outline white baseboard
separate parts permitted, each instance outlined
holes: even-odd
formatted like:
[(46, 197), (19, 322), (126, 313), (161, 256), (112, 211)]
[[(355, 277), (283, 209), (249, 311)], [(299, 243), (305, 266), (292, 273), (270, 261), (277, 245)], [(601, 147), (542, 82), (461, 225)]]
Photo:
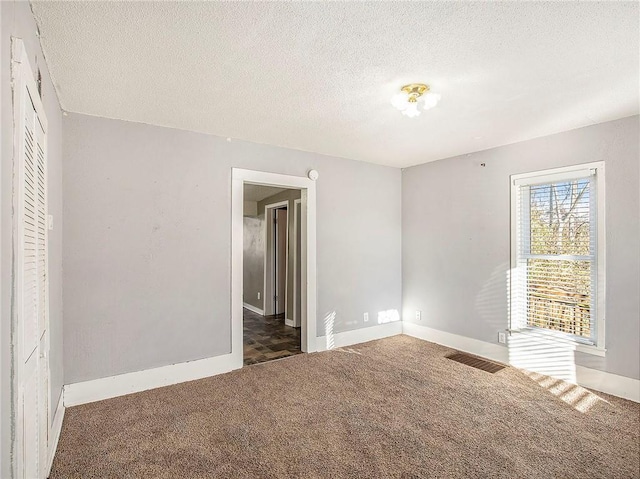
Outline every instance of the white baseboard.
[(64, 399), (64, 391), (62, 391), (60, 395), (56, 409), (54, 413), (54, 416), (50, 434), (50, 438), (48, 455), (47, 474), (47, 478), (50, 474), (53, 462), (53, 461), (59, 440), (62, 428), (63, 420), (65, 412)]
[(296, 327), (295, 326), (294, 320), (285, 318), (285, 325), (292, 327)]
[(397, 321), (364, 328), (337, 333), (330, 335), (318, 337), (316, 343), (317, 347), (317, 351), (323, 351), (375, 340), (397, 335), (402, 334), (402, 321)]
[(230, 354), (187, 362), (109, 377), (66, 385), (64, 387), (64, 406), (68, 407), (102, 400), (156, 388), (199, 379), (228, 372), (242, 367), (242, 359), (240, 355), (240, 362)]
[[(92, 402), (225, 373), (243, 366), (240, 358), (228, 354), (220, 356), (104, 378), (72, 384), (64, 386), (63, 395), (55, 413), (52, 435), (56, 445), (60, 432), (65, 407)], [(324, 351), (393, 336), (403, 333), (418, 338), (470, 353), (507, 364), (509, 363), (509, 351), (506, 347), (454, 334), (407, 322), (399, 321), (318, 337), (316, 342), (318, 351)], [(640, 403), (640, 381), (638, 380), (576, 365), (576, 382), (582, 386), (634, 401)], [(49, 461), (52, 463), (54, 448)]]
[(640, 402), (640, 380), (630, 378), (585, 367), (576, 365), (576, 369), (577, 383), (583, 387), (592, 389), (636, 402)]
[(407, 335), (473, 354), (474, 354), (496, 361), (508, 364), (509, 360), (507, 348), (502, 346), (446, 332), (409, 322), (403, 322), (403, 333)]
[[(71, 384), (64, 386), (64, 407), (69, 407), (116, 397), (124, 395), (198, 379), (228, 372), (242, 367), (242, 356), (228, 354), (214, 357), (156, 368), (104, 378)], [(332, 335), (330, 340), (326, 337), (317, 337), (318, 350), (322, 351), (336, 347), (341, 347), (400, 334), (402, 333), (402, 323), (398, 321)]]
[[(407, 335), (480, 356), (509, 365), (509, 348), (498, 345), (438, 330), (408, 322), (403, 322), (403, 333)], [(634, 401), (640, 403), (640, 380), (634, 379), (581, 366), (575, 364), (576, 383), (581, 386)]]
[(264, 316), (264, 312), (263, 310), (252, 305), (248, 303), (244, 302), (243, 303), (243, 308), (245, 308), (251, 311)]

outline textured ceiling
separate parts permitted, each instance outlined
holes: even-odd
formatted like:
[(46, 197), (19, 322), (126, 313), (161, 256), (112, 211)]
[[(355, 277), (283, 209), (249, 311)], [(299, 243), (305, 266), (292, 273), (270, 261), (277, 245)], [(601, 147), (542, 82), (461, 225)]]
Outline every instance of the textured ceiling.
[(250, 201), (257, 202), (281, 192), (286, 190), (282, 188), (277, 188), (265, 186), (257, 185), (246, 184), (244, 187), (244, 201)]
[[(34, 2), (32, 6), (41, 32), (41, 40), (64, 110), (177, 128), (401, 167), (484, 149), (636, 114), (639, 110), (639, 37), (638, 2), (342, 2), (320, 3), (294, 2)], [(392, 95), (408, 82), (428, 82), (443, 98), (438, 106), (415, 119), (405, 118), (388, 103)]]

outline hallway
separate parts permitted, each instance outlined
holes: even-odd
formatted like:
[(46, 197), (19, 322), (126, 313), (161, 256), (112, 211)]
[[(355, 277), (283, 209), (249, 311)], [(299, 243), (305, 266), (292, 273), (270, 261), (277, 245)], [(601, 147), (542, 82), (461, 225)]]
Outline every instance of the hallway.
[(301, 341), (300, 335), (301, 329), (284, 325), (284, 315), (272, 316), (262, 316), (243, 307), (243, 343), (244, 365), (250, 365), (283, 358), (301, 353), (300, 345)]

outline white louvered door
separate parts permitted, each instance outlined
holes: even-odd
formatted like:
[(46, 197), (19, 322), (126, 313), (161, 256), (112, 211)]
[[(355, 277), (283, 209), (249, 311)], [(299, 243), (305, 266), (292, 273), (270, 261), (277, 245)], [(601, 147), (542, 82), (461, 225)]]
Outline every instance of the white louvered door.
[(22, 215), (22, 303), (22, 360), (24, 365), (22, 375), (24, 383), (23, 398), (25, 469), (25, 478), (38, 477), (38, 446), (39, 441), (38, 386), (39, 338), (37, 266), (38, 260), (38, 228), (37, 179), (35, 155), (36, 144), (34, 123), (35, 113), (30, 101), (25, 106), (24, 142), (21, 182), (23, 186), (20, 211)]
[(45, 131), (37, 116), (35, 122), (36, 138), (37, 202), (38, 207), (37, 222), (37, 265), (38, 315), (38, 331), (39, 359), (38, 368), (39, 380), (38, 403), (39, 433), (38, 446), (39, 452), (40, 476), (47, 476), (49, 471), (45, 472), (48, 460), (49, 426), (50, 422), (49, 413), (49, 382), (48, 359), (48, 303), (49, 303), (47, 282), (48, 266), (47, 235), (47, 205), (46, 180)]
[(30, 67), (27, 60), (22, 42), (16, 41), (14, 45), (14, 70), (16, 130), (14, 140), (16, 144), (15, 170), (15, 261), (16, 329), (19, 348), (16, 349), (18, 390), (17, 406), (18, 410), (16, 452), (18, 477), (29, 479), (39, 479), (47, 476), (49, 423), (48, 309), (47, 196), (46, 173), (46, 121)]

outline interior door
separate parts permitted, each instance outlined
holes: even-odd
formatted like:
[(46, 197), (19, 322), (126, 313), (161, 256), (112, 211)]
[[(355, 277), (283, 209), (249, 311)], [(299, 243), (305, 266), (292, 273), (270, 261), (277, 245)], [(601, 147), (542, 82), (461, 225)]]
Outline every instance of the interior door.
[(274, 264), (276, 292), (275, 307), (275, 314), (280, 314), (285, 313), (286, 307), (286, 287), (287, 279), (286, 275), (287, 257), (287, 235), (288, 225), (286, 208), (275, 209), (276, 222), (274, 230), (276, 235), (275, 238), (275, 249), (276, 258)]
[(47, 474), (50, 421), (49, 413), (50, 407), (49, 387), (48, 338), (48, 305), (49, 301), (48, 292), (48, 229), (47, 206), (45, 146), (45, 131), (37, 116), (36, 119), (36, 156), (38, 209), (37, 220), (37, 270), (38, 307), (38, 404), (39, 434), (38, 438), (39, 448), (39, 476), (44, 478)]
[(20, 168), (22, 192), (20, 196), (21, 236), (21, 284), (19, 289), (21, 297), (21, 315), (18, 319), (22, 332), (22, 348), (21, 353), (23, 364), (21, 377), (23, 384), (22, 394), (24, 426), (24, 478), (40, 478), (47, 462), (48, 420), (48, 372), (46, 366), (47, 337), (46, 304), (46, 231), (44, 131), (36, 113), (31, 94), (28, 90), (25, 103), (24, 142)]
[(46, 123), (37, 89), (21, 42), (14, 44), (14, 60), (19, 64), (15, 91), (16, 143), (15, 183), (16, 209), (14, 215), (16, 231), (15, 254), (15, 279), (17, 340), (16, 357), (18, 362), (16, 366), (17, 398), (16, 445), (18, 477), (29, 479), (46, 477), (48, 460), (49, 412), (48, 322), (47, 241), (46, 140)]

